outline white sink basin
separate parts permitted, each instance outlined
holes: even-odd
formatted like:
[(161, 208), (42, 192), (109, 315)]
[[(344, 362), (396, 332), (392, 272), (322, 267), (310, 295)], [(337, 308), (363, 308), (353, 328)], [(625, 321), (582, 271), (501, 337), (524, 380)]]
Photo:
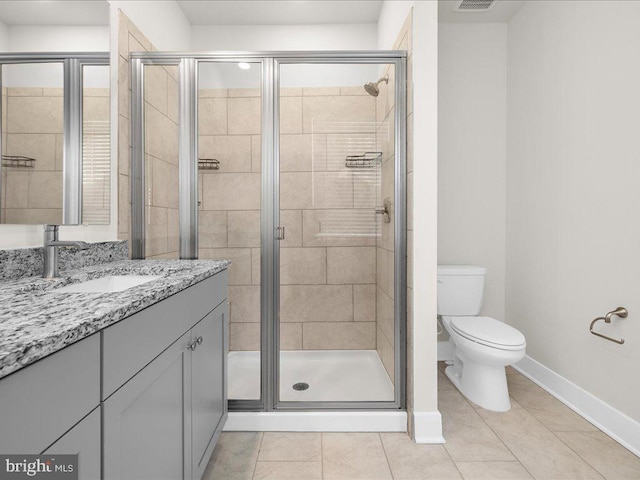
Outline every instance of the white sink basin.
[(118, 292), (159, 279), (162, 276), (138, 275), (122, 275), (118, 276), (111, 275), (84, 282), (72, 284), (59, 288), (55, 289), (55, 292), (69, 292), (82, 293), (86, 292), (101, 293), (107, 293)]

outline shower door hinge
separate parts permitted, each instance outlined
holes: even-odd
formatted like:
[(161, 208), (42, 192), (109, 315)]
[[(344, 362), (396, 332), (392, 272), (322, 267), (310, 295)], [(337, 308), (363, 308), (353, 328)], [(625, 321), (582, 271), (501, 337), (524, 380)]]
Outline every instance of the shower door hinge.
[(279, 240), (284, 240), (285, 238), (285, 227), (276, 227), (276, 239)]

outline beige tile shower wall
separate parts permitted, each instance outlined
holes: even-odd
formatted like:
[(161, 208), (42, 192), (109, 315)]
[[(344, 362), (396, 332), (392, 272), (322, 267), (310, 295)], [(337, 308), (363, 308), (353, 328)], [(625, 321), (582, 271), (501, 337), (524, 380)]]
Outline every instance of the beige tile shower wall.
[[(335, 88), (326, 89), (284, 88), (281, 93), (281, 223), (286, 229), (286, 238), (281, 244), (281, 344), (283, 349), (375, 349), (376, 240), (379, 230), (374, 211), (380, 180), (380, 170), (352, 171), (344, 167), (346, 155), (377, 149), (375, 130), (375, 100), (359, 88)], [(201, 90), (199, 108), (200, 122), (199, 157), (220, 159), (220, 171), (200, 171), (200, 258), (230, 257), (233, 263), (230, 271), (231, 331), (230, 350), (259, 350), (260, 337), (260, 93), (257, 89)]]
[(378, 205), (383, 205), (385, 201), (391, 201), (391, 223), (381, 223), (381, 234), (376, 243), (376, 337), (377, 351), (390, 378), (394, 382), (394, 340), (395, 336), (394, 285), (394, 218), (396, 205), (394, 200), (395, 122), (395, 70), (393, 66), (387, 66), (382, 74), (389, 77), (388, 83), (383, 82), (379, 85), (380, 93), (376, 99), (376, 119), (378, 123), (377, 135), (382, 148), (381, 185), (378, 200)]
[(130, 241), (131, 206), (130, 193), (130, 162), (131, 156), (130, 113), (131, 91), (129, 57), (129, 51), (150, 51), (154, 48), (151, 43), (121, 10), (119, 11), (118, 20), (118, 159), (118, 238)]
[[(413, 353), (412, 349), (413, 341), (412, 335), (413, 331), (413, 272), (413, 214), (414, 210), (413, 197), (413, 167), (414, 163), (413, 144), (414, 140), (413, 123), (413, 68), (412, 45), (413, 10), (411, 10), (393, 46), (393, 50), (406, 50), (408, 55), (407, 60), (407, 186), (407, 306), (407, 360), (406, 375), (407, 383), (406, 387), (407, 409), (410, 419), (413, 408)], [(408, 421), (409, 432), (411, 435), (412, 422)]]
[[(394, 360), (394, 343), (395, 339), (394, 318), (394, 259), (395, 251), (393, 222), (382, 224), (382, 233), (376, 245), (376, 287), (377, 291), (376, 314), (377, 325), (376, 338), (378, 353), (391, 379), (394, 380), (395, 365)], [(396, 104), (395, 100), (396, 74), (394, 66), (388, 66), (384, 72), (389, 78), (389, 83), (380, 83), (380, 94), (376, 100), (376, 117), (380, 125), (378, 134), (381, 139), (383, 155), (381, 190), (379, 200), (382, 205), (387, 198), (391, 201), (391, 211), (395, 212), (398, 206), (394, 204), (394, 159), (395, 114)], [(392, 50), (406, 50), (408, 55), (407, 62), (407, 146), (413, 145), (413, 121), (411, 71), (411, 33), (412, 15), (409, 14), (394, 45)], [(410, 201), (407, 205), (407, 254), (409, 258), (408, 265), (410, 266), (413, 253), (413, 226), (411, 222), (413, 207), (410, 202), (413, 195), (413, 152), (411, 148), (407, 148), (407, 197)], [(408, 301), (413, 294), (413, 279), (412, 270), (407, 270)], [(407, 312), (408, 332), (412, 331), (412, 312)]]
[[(63, 130), (63, 88), (10, 88), (3, 87), (2, 93), (3, 113), (3, 131), (2, 154), (22, 156), (36, 159), (33, 168), (2, 167), (2, 209), (0, 223), (62, 223)], [(92, 88), (84, 90), (84, 122), (109, 120), (109, 89)]]
[(178, 181), (178, 94), (177, 67), (154, 66), (145, 67), (145, 212), (145, 246), (146, 258), (179, 258)]
[(259, 89), (217, 89), (199, 91), (199, 158), (220, 160), (220, 170), (199, 170), (199, 258), (229, 258), (232, 262), (229, 272), (230, 330), (230, 350), (259, 350), (260, 338), (260, 247), (260, 134), (261, 126)]
[(25, 156), (36, 160), (33, 168), (3, 167), (3, 220), (7, 223), (62, 223), (62, 157), (63, 135), (63, 88), (15, 88), (9, 87), (3, 90), (3, 104), (7, 108), (3, 112), (3, 154)]
[[(176, 67), (153, 66), (145, 69), (145, 150), (145, 217), (146, 239), (145, 246), (147, 258), (177, 258), (179, 236), (178, 223), (178, 80)], [(150, 51), (156, 49), (126, 15), (120, 11), (118, 37), (119, 68), (118, 143), (119, 147), (118, 156), (118, 232), (119, 238), (130, 240), (131, 207), (130, 192), (131, 144), (130, 121), (130, 106), (131, 98), (129, 52)]]
[[(376, 313), (377, 324), (376, 333), (377, 351), (390, 377), (393, 382), (395, 369), (394, 360), (394, 343), (395, 339), (394, 314), (394, 231), (392, 223), (382, 223), (382, 231), (376, 246), (376, 288), (377, 292)], [(383, 72), (390, 77), (388, 83), (380, 83), (380, 94), (376, 99), (376, 117), (379, 124), (378, 134), (383, 153), (383, 162), (381, 172), (380, 206), (388, 198), (391, 202), (391, 211), (395, 212), (397, 207), (394, 203), (394, 173), (395, 97), (395, 83), (396, 73), (393, 66), (388, 66)], [(407, 71), (408, 84), (407, 113), (407, 201), (407, 241), (408, 265), (411, 265), (413, 247), (412, 226), (411, 222), (413, 186), (412, 178), (413, 162), (413, 153), (410, 147), (413, 141), (412, 114), (411, 53), (411, 32), (412, 16), (410, 13), (393, 47), (394, 50), (404, 50), (408, 51)], [(407, 271), (407, 280), (409, 305), (412, 295), (412, 271)], [(408, 312), (408, 332), (412, 331), (412, 312)]]

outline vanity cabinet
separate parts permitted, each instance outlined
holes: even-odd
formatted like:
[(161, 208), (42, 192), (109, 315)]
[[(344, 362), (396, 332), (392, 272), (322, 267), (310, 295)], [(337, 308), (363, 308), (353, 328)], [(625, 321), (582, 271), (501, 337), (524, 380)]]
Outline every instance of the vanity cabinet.
[(224, 425), (227, 415), (226, 367), (228, 346), (228, 315), (227, 270), (205, 279), (110, 326), (0, 380), (0, 454), (79, 454), (79, 479), (84, 480), (108, 479), (141, 480), (175, 479), (200, 480)]
[[(228, 321), (225, 271), (155, 305), (157, 311), (150, 316), (146, 310), (104, 330), (104, 391), (116, 390), (103, 401), (104, 479), (200, 479), (220, 433), (227, 415), (226, 388), (226, 361)], [(147, 344), (140, 349), (152, 352), (145, 362), (138, 355), (124, 363), (118, 361), (109, 366), (108, 350), (115, 353), (119, 350), (116, 338), (131, 346)], [(174, 331), (172, 324), (182, 324), (189, 329), (164, 347), (156, 356), (153, 352)], [(132, 362), (146, 365), (119, 386), (113, 383), (113, 378), (122, 378), (122, 373), (128, 369)], [(199, 289), (210, 293), (203, 297)], [(115, 326), (118, 331), (110, 333)]]
[[(95, 334), (48, 356), (0, 380), (0, 454), (41, 454), (92, 411), (100, 406), (100, 334)], [(96, 434), (98, 438), (100, 434), (98, 422)], [(56, 453), (75, 453), (58, 451)]]

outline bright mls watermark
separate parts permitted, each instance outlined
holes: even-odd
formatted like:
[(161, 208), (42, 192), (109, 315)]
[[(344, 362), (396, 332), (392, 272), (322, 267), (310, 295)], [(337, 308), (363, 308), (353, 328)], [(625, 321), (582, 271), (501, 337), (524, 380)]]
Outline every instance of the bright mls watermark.
[(46, 479), (47, 480), (78, 480), (78, 455), (0, 455), (0, 480)]

